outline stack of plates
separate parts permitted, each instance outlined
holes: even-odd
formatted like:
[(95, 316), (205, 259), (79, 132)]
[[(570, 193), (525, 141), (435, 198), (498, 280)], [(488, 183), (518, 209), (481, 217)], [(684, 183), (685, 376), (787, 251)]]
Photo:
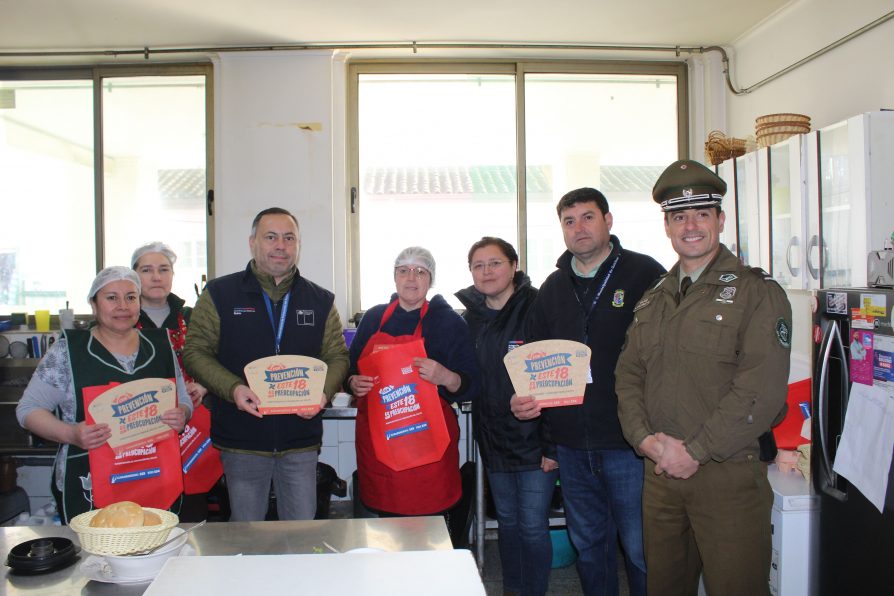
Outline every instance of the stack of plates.
[(796, 134), (805, 134), (810, 132), (811, 128), (809, 116), (791, 113), (778, 113), (756, 117), (755, 134), (758, 145), (764, 147), (780, 142)]
[(28, 349), (27, 344), (21, 341), (13, 341), (9, 343), (8, 351), (10, 357), (16, 359), (23, 359), (28, 357)]

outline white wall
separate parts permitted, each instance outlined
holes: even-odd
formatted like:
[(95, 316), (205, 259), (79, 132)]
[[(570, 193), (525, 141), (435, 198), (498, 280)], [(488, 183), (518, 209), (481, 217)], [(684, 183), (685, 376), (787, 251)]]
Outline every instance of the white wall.
[[(780, 78), (743, 96), (736, 96), (727, 91), (727, 134), (741, 138), (754, 134), (754, 119), (764, 113), (793, 112), (811, 116), (813, 128), (821, 128), (862, 112), (894, 107), (894, 18)], [(733, 82), (738, 89), (747, 88), (894, 10), (892, 0), (861, 0), (857, 2), (843, 2), (839, 0), (797, 0), (734, 43), (731, 54)]]
[[(345, 77), (344, 58), (333, 52), (229, 53), (215, 58), (215, 275), (219, 276), (243, 269), (250, 258), (248, 243), (251, 221), (258, 211), (273, 206), (285, 207), (296, 216), (300, 224), (302, 242), (299, 267), (303, 276), (336, 293), (336, 304), (344, 320), (347, 311), (345, 189)], [(297, 125), (305, 123), (320, 123), (320, 132), (303, 130)]]

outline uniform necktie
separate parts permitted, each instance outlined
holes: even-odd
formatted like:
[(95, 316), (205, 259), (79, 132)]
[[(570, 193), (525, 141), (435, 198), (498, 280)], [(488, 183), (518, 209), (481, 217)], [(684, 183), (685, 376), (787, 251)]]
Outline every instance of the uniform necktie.
[(692, 279), (688, 276), (683, 278), (680, 286), (680, 290), (677, 296), (677, 304), (679, 304), (682, 299), (686, 294), (688, 290), (692, 284)]

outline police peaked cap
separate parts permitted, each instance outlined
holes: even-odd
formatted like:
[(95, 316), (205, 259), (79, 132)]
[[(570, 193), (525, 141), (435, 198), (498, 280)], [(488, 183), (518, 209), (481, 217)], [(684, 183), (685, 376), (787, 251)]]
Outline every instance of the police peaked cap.
[(719, 207), (727, 188), (726, 183), (711, 170), (699, 162), (691, 160), (678, 160), (666, 168), (659, 177), (652, 190), (653, 200), (660, 205), (663, 212), (694, 208)]

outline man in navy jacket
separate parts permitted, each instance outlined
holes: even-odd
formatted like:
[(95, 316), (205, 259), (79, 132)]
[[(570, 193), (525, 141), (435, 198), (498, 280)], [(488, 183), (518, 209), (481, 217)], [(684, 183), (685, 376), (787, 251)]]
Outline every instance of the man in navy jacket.
[(665, 270), (651, 257), (623, 249), (618, 238), (610, 234), (613, 220), (603, 193), (591, 188), (581, 188), (565, 194), (556, 205), (567, 249), (557, 260), (557, 269), (543, 283), (530, 315), (529, 340), (562, 339), (584, 342), (591, 348), (590, 374), (582, 405), (542, 409), (530, 396), (514, 396), (510, 405), (520, 420), (543, 416), (542, 428), (545, 440), (555, 445), (569, 536), (579, 554), (577, 568), (586, 595), (618, 594), (616, 544), (619, 537), (625, 554), (631, 596), (645, 595), (646, 573), (642, 539), (641, 495), (643, 480), (643, 463), (623, 437), (617, 413), (617, 399), (614, 386), (614, 371), (637, 300)]
[(316, 462), (322, 439), (322, 414), (309, 416), (285, 414), (262, 416), (258, 410), (259, 399), (246, 383), (242, 369), (252, 361), (277, 354), (303, 355), (320, 359), (328, 365), (321, 406), (339, 389), (348, 368), (348, 355), (341, 322), (332, 293), (302, 277), (296, 266), (300, 247), (298, 223), (292, 214), (280, 207), (263, 210), (254, 218), (249, 244), (253, 258), (245, 270), (210, 281), (193, 312), (183, 356), (188, 373), (209, 389), (212, 443), (220, 450), (230, 498), (232, 521), (257, 521), (265, 518), (272, 479), (279, 519), (314, 519), (316, 504)]

